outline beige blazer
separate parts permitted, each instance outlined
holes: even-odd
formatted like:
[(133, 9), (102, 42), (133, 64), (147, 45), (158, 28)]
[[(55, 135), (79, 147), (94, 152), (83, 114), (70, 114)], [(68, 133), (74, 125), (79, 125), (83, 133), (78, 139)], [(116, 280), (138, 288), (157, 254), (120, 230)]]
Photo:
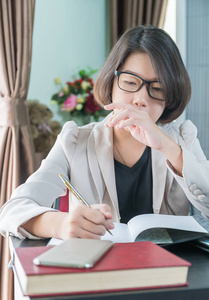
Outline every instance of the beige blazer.
[[(113, 142), (112, 129), (104, 127), (105, 119), (101, 122), (97, 123), (92, 123), (80, 128), (73, 122), (67, 122), (64, 126), (54, 146), (45, 160), (44, 159), (39, 170), (29, 177), (26, 183), (17, 188), (13, 193), (11, 199), (0, 211), (0, 230), (1, 234), (5, 235), (9, 233), (24, 238), (24, 237), (35, 238), (22, 229), (21, 225), (33, 217), (47, 211), (52, 210), (51, 206), (56, 198), (66, 193), (66, 189), (59, 177), (60, 173), (69, 178), (71, 182), (80, 193), (90, 204), (97, 203), (107, 203), (111, 207), (116, 223), (120, 220), (115, 180), (113, 150)], [(197, 132), (196, 128), (191, 121), (186, 121), (183, 125), (179, 126), (174, 122), (164, 125), (159, 125), (162, 130), (182, 147), (183, 153), (183, 178), (175, 174), (166, 162), (166, 158), (158, 151), (152, 149), (151, 153), (152, 159), (153, 189), (153, 209), (154, 213), (182, 215), (188, 215), (191, 211), (191, 207), (195, 208), (205, 216), (209, 216), (209, 163), (206, 159), (200, 146), (197, 137)], [(70, 210), (78, 201), (72, 193), (69, 194), (69, 204)]]

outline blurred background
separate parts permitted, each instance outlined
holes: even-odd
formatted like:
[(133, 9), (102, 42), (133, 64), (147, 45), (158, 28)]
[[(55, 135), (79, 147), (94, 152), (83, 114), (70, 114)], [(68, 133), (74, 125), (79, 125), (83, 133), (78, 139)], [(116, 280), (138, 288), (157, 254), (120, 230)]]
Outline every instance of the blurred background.
[[(36, 0), (33, 37), (32, 60), (30, 82), (28, 94), (28, 99), (36, 99), (50, 107), (54, 114), (54, 118), (62, 124), (69, 119), (68, 113), (60, 111), (58, 106), (50, 104), (51, 96), (59, 90), (53, 80), (58, 77), (64, 83), (70, 80), (79, 70), (89, 66), (94, 69), (100, 70), (103, 65), (111, 47), (111, 37), (109, 5), (111, 1), (105, 0)], [(186, 118), (190, 119), (195, 123), (198, 128), (198, 135), (205, 154), (209, 159), (209, 120), (208, 116), (209, 108), (208, 94), (209, 56), (209, 0), (168, 0), (165, 21), (163, 27), (171, 36), (176, 42), (179, 48), (192, 82), (192, 98), (190, 103), (180, 121)], [(98, 73), (94, 73), (93, 78), (95, 79)]]
[[(199, 139), (205, 155), (209, 159), (209, 43), (209, 0), (38, 0), (0, 0), (0, 109), (1, 113), (0, 124), (0, 207), (9, 199), (13, 190), (27, 179), (38, 167), (42, 158), (46, 156), (53, 144), (59, 131), (65, 122), (80, 114), (83, 118), (90, 115), (97, 121), (102, 116), (102, 110), (92, 103), (93, 84), (109, 53), (112, 46), (125, 30), (135, 25), (150, 24), (163, 28), (169, 33), (178, 46), (191, 80), (192, 88), (192, 95), (190, 103), (182, 115), (176, 121), (181, 123), (186, 119), (191, 119), (197, 127)], [(10, 254), (8, 248), (8, 238), (0, 237), (0, 300), (13, 300), (13, 276), (12, 271), (8, 269)], [(86, 110), (87, 101), (90, 105)]]

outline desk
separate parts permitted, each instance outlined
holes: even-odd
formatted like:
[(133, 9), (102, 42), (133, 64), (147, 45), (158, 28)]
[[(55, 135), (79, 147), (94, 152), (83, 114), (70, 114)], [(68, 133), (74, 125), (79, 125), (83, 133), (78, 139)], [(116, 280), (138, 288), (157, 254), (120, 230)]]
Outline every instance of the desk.
[[(39, 298), (35, 297), (31, 298), (31, 300), (100, 300), (167, 300), (188, 300), (200, 300), (209, 299), (209, 253), (196, 247), (190, 243), (185, 243), (181, 244), (177, 244), (164, 247), (169, 251), (187, 260), (193, 264), (189, 269), (188, 278), (189, 285), (184, 287), (169, 288), (161, 289), (155, 289), (124, 292), (106, 293), (100, 294), (68, 296), (46, 297)], [(18, 247), (39, 246), (43, 246), (47, 244), (47, 240), (36, 241), (32, 240), (21, 240), (17, 238), (10, 238), (10, 244), (11, 254), (13, 256), (14, 248)], [(30, 299), (29, 297), (25, 297), (22, 299)], [(16, 298), (15, 300), (20, 300), (20, 298)]]

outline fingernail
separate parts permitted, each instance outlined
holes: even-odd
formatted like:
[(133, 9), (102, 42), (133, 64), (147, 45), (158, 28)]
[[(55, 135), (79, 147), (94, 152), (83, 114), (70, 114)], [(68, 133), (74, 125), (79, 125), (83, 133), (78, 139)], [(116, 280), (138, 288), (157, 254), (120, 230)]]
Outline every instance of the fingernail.
[(111, 110), (110, 106), (111, 104), (107, 105), (106, 106), (105, 104), (104, 109), (110, 110), (109, 109)]
[(107, 215), (112, 216), (111, 212), (107, 211), (105, 213), (106, 217)]
[(110, 224), (109, 228), (111, 229), (115, 229), (113, 228), (115, 227), (113, 223), (110, 223)]
[(111, 127), (112, 126), (112, 122), (107, 122), (106, 125), (107, 127)]

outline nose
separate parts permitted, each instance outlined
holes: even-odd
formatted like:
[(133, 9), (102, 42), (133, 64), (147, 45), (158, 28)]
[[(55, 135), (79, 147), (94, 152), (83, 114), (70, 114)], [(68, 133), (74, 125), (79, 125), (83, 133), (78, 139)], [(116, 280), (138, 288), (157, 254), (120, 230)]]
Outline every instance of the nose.
[(148, 93), (146, 84), (144, 84), (141, 88), (141, 89), (134, 93), (134, 97), (133, 102), (134, 106), (142, 108), (140, 107), (146, 107), (148, 104), (149, 95)]

